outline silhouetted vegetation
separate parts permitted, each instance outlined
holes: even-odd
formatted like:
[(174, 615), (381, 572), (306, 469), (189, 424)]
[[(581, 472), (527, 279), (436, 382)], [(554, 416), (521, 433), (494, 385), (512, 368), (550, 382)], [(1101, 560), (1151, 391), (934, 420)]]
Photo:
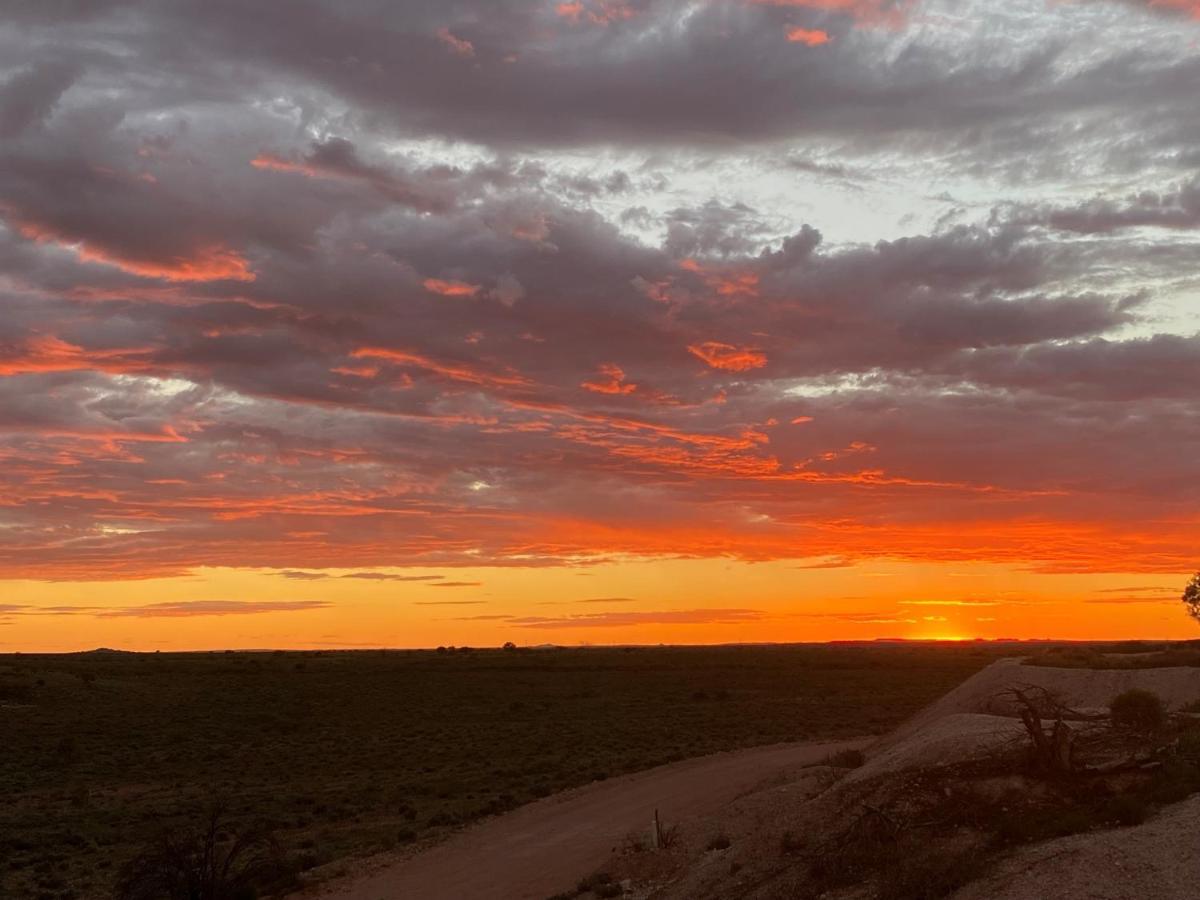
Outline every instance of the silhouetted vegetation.
[(724, 833), (720, 833), (711, 837), (706, 846), (706, 850), (711, 851), (720, 851), (728, 849), (731, 845), (730, 839)]
[(832, 754), (822, 761), (823, 765), (839, 768), (855, 769), (861, 767), (865, 762), (865, 756), (862, 750), (854, 749), (845, 749)]
[[(0, 656), (0, 733), (0, 882), (12, 897), (108, 898), (122, 865), (155, 841), (160, 823), (183, 827), (200, 819), (211, 796), (232, 798), (226, 810), (229, 834), (239, 834), (264, 818), (284, 850), (315, 878), (346, 857), (395, 848), (576, 785), (710, 752), (768, 743), (882, 733), (996, 658), (1014, 653), (1013, 646), (900, 644), (769, 647), (428, 651), (105, 654)], [(691, 701), (697, 690), (720, 700)]]
[(1200, 572), (1193, 576), (1185, 587), (1182, 600), (1189, 615), (1200, 622)]
[(127, 863), (118, 877), (115, 895), (118, 900), (255, 900), (260, 897), (298, 888), (296, 864), (290, 861), (270, 832), (262, 827), (231, 831), (221, 808), (214, 805), (197, 825), (163, 827), (152, 842)]
[(1028, 660), (1027, 664), (1040, 666), (1064, 668), (1117, 669), (1137, 669), (1171, 667), (1200, 667), (1200, 642), (1188, 641), (1171, 645), (1155, 644), (1135, 645), (1128, 642), (1122, 645), (1055, 645), (1035, 654)]
[(1161, 699), (1154, 693), (1139, 689), (1131, 689), (1115, 697), (1110, 704), (1110, 715), (1114, 727), (1125, 730), (1143, 734), (1155, 733), (1164, 726), (1167, 718), (1167, 711)]
[[(1159, 809), (1200, 792), (1200, 722), (1165, 716), (1152, 733), (1154, 740), (1129, 743), (1118, 733), (1092, 720), (1077, 743), (1078, 761), (1069, 771), (1049, 771), (1032, 757), (1006, 750), (987, 759), (916, 773), (891, 781), (892, 787), (860, 805), (849, 824), (809, 845), (784, 834), (783, 853), (807, 860), (807, 886), (814, 894), (869, 883), (876, 900), (936, 900), (981, 876), (992, 858), (1009, 848), (1104, 828), (1137, 826)], [(1138, 728), (1148, 722), (1139, 715), (1149, 704), (1141, 697), (1136, 702)], [(1026, 695), (1031, 707), (1054, 699)]]

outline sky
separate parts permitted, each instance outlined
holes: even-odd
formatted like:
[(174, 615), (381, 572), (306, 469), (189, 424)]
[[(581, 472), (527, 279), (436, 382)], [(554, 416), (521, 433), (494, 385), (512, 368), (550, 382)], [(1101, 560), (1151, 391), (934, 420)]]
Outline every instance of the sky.
[(135, 649), (784, 641), (881, 638), (1102, 638), (1199, 636), (1177, 599), (1200, 562), (1200, 10), (1197, 0), (430, 0), (237, 0), (15, 0), (0, 18), (0, 651)]

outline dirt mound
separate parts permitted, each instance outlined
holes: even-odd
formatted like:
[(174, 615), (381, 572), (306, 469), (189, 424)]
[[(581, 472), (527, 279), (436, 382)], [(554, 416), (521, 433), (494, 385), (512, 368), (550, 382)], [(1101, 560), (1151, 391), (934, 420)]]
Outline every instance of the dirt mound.
[(939, 719), (956, 714), (1007, 714), (996, 698), (1009, 688), (1033, 686), (1052, 692), (1067, 706), (1081, 710), (1106, 709), (1113, 697), (1129, 689), (1137, 688), (1149, 691), (1159, 696), (1170, 709), (1177, 709), (1200, 699), (1200, 668), (1093, 669), (1059, 668), (1026, 665), (1018, 658), (993, 663), (906, 722), (871, 748), (869, 756), (882, 755), (891, 748), (926, 730)]
[(859, 781), (890, 773), (968, 761), (1019, 745), (1028, 739), (1024, 728), (1018, 720), (1002, 716), (971, 713), (957, 713), (940, 717), (902, 740), (889, 742), (887, 746), (873, 753), (867, 763), (846, 778), (847, 782)]
[(1003, 861), (987, 876), (954, 894), (953, 900), (1157, 900), (1194, 900), (1200, 890), (1200, 854), (1195, 853), (1196, 835), (1200, 827), (1200, 797), (1194, 797), (1166, 810), (1147, 824), (1131, 828), (1077, 835), (1023, 849)]

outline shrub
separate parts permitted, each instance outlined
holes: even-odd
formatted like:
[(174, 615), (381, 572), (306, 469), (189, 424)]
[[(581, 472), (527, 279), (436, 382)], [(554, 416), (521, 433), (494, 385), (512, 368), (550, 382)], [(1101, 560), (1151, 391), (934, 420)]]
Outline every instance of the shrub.
[(856, 769), (865, 764), (865, 756), (861, 750), (851, 749), (847, 749), (832, 754), (824, 760), (824, 765), (840, 768)]
[(1139, 689), (1131, 689), (1115, 697), (1110, 705), (1111, 721), (1115, 728), (1141, 733), (1149, 733), (1159, 730), (1166, 722), (1166, 711), (1162, 700), (1151, 692)]
[(1144, 791), (1155, 802), (1168, 804), (1178, 802), (1189, 797), (1200, 790), (1200, 769), (1193, 763), (1181, 758), (1168, 758), (1162, 767), (1156, 770)]
[(268, 832), (258, 829), (245, 830), (233, 837), (227, 837), (228, 824), (220, 807), (213, 806), (201, 825), (189, 828), (165, 830), (125, 866), (118, 879), (116, 897), (121, 900), (252, 900), (262, 892), (275, 892), (296, 887), (295, 867), (287, 860), (279, 846)]
[(934, 848), (913, 848), (914, 852), (899, 856), (895, 864), (884, 868), (878, 894), (879, 900), (939, 900), (950, 895), (982, 874), (983, 864), (981, 854), (972, 850), (950, 853)]
[(731, 842), (727, 835), (720, 833), (713, 837), (706, 846), (706, 850), (711, 851), (719, 851), (727, 849), (731, 846)]
[[(614, 883), (611, 875), (605, 872), (599, 872), (580, 880), (576, 889), (577, 894), (585, 894), (590, 892), (597, 896), (604, 897), (618, 896), (622, 891), (620, 886)], [(609, 893), (614, 886), (617, 893)]]
[(1149, 817), (1151, 809), (1145, 801), (1137, 797), (1125, 794), (1113, 797), (1108, 801), (1105, 811), (1109, 820), (1124, 826), (1132, 826), (1141, 824)]
[(1200, 727), (1192, 726), (1182, 732), (1179, 736), (1176, 752), (1179, 757), (1194, 764), (1200, 763)]

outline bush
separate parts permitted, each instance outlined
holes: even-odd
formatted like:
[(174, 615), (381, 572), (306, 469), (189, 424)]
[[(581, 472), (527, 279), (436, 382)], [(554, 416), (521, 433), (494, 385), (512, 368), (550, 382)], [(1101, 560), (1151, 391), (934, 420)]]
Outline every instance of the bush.
[(1143, 800), (1134, 796), (1123, 794), (1112, 798), (1107, 804), (1106, 812), (1109, 819), (1123, 826), (1132, 826), (1142, 824), (1149, 817), (1151, 810), (1150, 806)]
[(970, 849), (950, 854), (941, 849), (925, 848), (913, 848), (914, 852), (901, 855), (895, 864), (884, 869), (878, 892), (879, 900), (939, 900), (950, 895), (982, 874), (984, 866), (981, 854)]
[(865, 756), (861, 750), (847, 749), (832, 754), (823, 761), (823, 764), (832, 767), (854, 769), (861, 767), (865, 762)]
[(191, 828), (163, 830), (159, 837), (125, 866), (118, 880), (116, 897), (120, 900), (253, 900), (264, 892), (278, 892), (296, 887), (296, 867), (287, 860), (279, 846), (268, 832), (254, 829), (246, 830), (232, 837), (227, 836), (228, 825), (220, 808), (212, 807), (201, 825)]
[(1162, 700), (1151, 692), (1139, 689), (1133, 689), (1124, 692), (1113, 699), (1110, 705), (1111, 720), (1115, 728), (1141, 733), (1151, 733), (1161, 729), (1166, 720), (1166, 711)]
[(599, 872), (581, 880), (578, 884), (576, 890), (576, 895), (591, 893), (599, 897), (611, 897), (618, 896), (623, 892), (619, 885), (615, 883), (610, 875), (605, 872)]
[(731, 842), (727, 835), (720, 833), (713, 837), (706, 846), (706, 850), (711, 851), (721, 851), (727, 849), (731, 846)]

